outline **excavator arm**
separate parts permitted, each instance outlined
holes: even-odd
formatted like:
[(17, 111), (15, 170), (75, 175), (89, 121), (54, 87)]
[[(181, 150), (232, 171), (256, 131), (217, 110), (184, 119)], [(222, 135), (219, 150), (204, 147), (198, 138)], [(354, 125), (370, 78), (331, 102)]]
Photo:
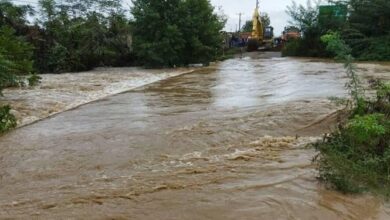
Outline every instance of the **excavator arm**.
[(250, 38), (248, 39), (248, 43), (247, 50), (249, 51), (253, 51), (257, 50), (260, 45), (262, 44), (263, 40), (264, 33), (262, 32), (264, 31), (263, 26), (260, 15), (259, 10), (259, 1), (257, 0), (256, 2), (256, 6), (255, 11), (254, 11), (252, 20), (253, 24), (252, 32)]
[(264, 28), (261, 18), (259, 10), (259, 0), (257, 0), (256, 3), (256, 7), (253, 16), (252, 20), (253, 24), (253, 27), (251, 35), (248, 40), (247, 51), (254, 51), (258, 50), (260, 46), (262, 46), (266, 49), (269, 49), (273, 47), (273, 27), (269, 26)]

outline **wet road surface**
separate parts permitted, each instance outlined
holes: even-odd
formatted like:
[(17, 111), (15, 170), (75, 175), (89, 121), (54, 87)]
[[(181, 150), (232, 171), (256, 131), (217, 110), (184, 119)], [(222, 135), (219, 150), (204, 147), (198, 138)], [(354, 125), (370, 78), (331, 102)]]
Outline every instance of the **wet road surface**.
[[(325, 189), (316, 179), (315, 165), (311, 162), (316, 153), (305, 145), (316, 140), (333, 126), (340, 108), (331, 103), (328, 98), (333, 96), (344, 97), (346, 93), (344, 86), (346, 80), (341, 64), (306, 59), (244, 57), (225, 61), (213, 67), (159, 82), (122, 94), (91, 103), (40, 122), (22, 128), (0, 137), (0, 218), (73, 219), (311, 219), (389, 219), (389, 208), (379, 200), (369, 196), (347, 196)], [(375, 68), (390, 69), (378, 64)]]

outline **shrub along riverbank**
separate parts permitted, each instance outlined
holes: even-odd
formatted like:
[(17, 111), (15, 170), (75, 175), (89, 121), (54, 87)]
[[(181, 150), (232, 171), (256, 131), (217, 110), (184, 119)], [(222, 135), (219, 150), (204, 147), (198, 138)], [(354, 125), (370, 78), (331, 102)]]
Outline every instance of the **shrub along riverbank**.
[(316, 149), (320, 152), (318, 160), (320, 178), (331, 186), (338, 190), (345, 192), (362, 192), (367, 191), (384, 195), (390, 197), (390, 83), (378, 82), (374, 82), (372, 86), (377, 90), (375, 97), (366, 97), (354, 69), (353, 59), (350, 54), (352, 50), (335, 32), (322, 37), (323, 42), (327, 45), (327, 49), (337, 54), (337, 59), (344, 61), (350, 82), (348, 86), (351, 96), (351, 101), (348, 101), (349, 117), (339, 125), (339, 129), (330, 134), (325, 136), (323, 141), (315, 144)]

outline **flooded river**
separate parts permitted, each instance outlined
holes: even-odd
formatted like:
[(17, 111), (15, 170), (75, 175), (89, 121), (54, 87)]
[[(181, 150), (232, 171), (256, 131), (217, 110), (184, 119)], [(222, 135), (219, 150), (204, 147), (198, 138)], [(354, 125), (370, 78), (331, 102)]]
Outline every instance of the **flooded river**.
[[(264, 58), (253, 56), (240, 59), (227, 60), (213, 67), (162, 81), (125, 93), (103, 99), (14, 131), (0, 138), (0, 219), (140, 219), (144, 220), (235, 219), (390, 219), (390, 208), (379, 200), (369, 196), (350, 196), (327, 190), (316, 179), (317, 174), (312, 159), (317, 153), (306, 144), (316, 140), (333, 126), (340, 108), (330, 102), (328, 97), (345, 97), (344, 85), (347, 80), (341, 65), (317, 60), (282, 58)], [(390, 65), (363, 64), (362, 74), (390, 72)]]

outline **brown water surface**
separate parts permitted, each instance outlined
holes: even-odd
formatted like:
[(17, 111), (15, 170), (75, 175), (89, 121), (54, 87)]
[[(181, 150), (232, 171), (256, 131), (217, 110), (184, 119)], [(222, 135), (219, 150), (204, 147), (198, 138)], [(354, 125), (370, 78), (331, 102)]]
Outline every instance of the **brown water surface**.
[[(339, 108), (327, 99), (332, 96), (343, 97), (347, 94), (344, 88), (346, 80), (341, 64), (305, 59), (247, 57), (243, 59), (228, 60), (208, 69), (166, 80), (129, 92), (104, 99), (14, 131), (0, 138), (0, 218), (75, 219), (283, 219), (390, 219), (389, 208), (379, 200), (369, 196), (348, 196), (326, 189), (316, 181), (315, 165), (311, 162), (316, 153), (305, 146), (334, 125)], [(369, 66), (363, 72), (373, 68), (388, 72), (390, 66), (379, 64), (361, 64)]]

